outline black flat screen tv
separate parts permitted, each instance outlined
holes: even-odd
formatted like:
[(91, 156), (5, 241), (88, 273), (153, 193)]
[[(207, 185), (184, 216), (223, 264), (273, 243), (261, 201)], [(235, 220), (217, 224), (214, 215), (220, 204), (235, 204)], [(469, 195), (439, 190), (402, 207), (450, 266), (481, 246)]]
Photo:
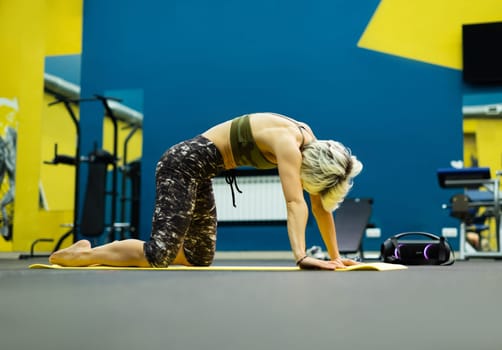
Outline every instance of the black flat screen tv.
[(473, 84), (502, 85), (502, 22), (493, 22), (489, 23), (465, 24), (462, 27), (463, 80), (467, 83)]

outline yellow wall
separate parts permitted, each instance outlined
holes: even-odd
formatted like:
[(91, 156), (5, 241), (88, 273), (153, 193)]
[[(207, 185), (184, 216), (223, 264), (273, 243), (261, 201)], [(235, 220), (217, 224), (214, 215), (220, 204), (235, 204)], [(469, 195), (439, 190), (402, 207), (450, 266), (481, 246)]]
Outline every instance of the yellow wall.
[(82, 45), (82, 28), (83, 6), (83, 0), (45, 0), (47, 21), (46, 26), (47, 33), (45, 38), (46, 44), (45, 56), (57, 55), (80, 54)]
[(477, 124), (476, 133), (476, 139), (479, 163), (481, 165), (485, 165), (490, 167), (492, 171), (492, 176), (495, 176), (495, 170), (502, 170), (502, 121), (494, 119), (480, 119)]
[(498, 21), (502, 20), (502, 1), (498, 0), (417, 0), (413, 1), (397, 0), (381, 0), (379, 5), (359, 42), (359, 47), (429, 63), (462, 70), (462, 53), (460, 49), (462, 24)]
[(39, 165), (40, 116), (43, 92), (43, 75), (45, 46), (44, 31), (39, 28), (45, 28), (45, 1), (19, 1), (11, 0), (0, 2), (0, 60), (0, 75), (2, 79), (0, 86), (0, 97), (15, 98), (19, 101), (17, 150), (16, 171), (16, 190), (14, 208), (14, 232), (24, 232), (21, 239), (6, 244), (1, 237), (0, 249), (5, 250), (22, 248), (25, 238), (38, 234), (38, 191)]
[(472, 157), (477, 158), (476, 132), (477, 120), (473, 119), (464, 119), (463, 124), (463, 145), (464, 147), (463, 152), (464, 166), (471, 167), (475, 164), (472, 163)]
[[(73, 218), (75, 167), (67, 165), (49, 165), (43, 163), (54, 158), (54, 144), (58, 143), (58, 153), (74, 156), (76, 143), (76, 128), (63, 104), (49, 107), (49, 103), (54, 101), (54, 97), (43, 92), (44, 61), (47, 56), (81, 54), (81, 49), (83, 0), (2, 0), (0, 4), (0, 73), (2, 79), (0, 86), (0, 97), (8, 101), (15, 101), (19, 106), (19, 110), (0, 106), (0, 127), (4, 128), (7, 124), (18, 128), (16, 176), (16, 189), (14, 207), (14, 231), (12, 240), (7, 241), (0, 237), (0, 251), (29, 251), (32, 242), (40, 238), (52, 238), (54, 243), (40, 243), (37, 247), (37, 252), (51, 252), (56, 242), (69, 228), (61, 225), (73, 223)], [(128, 160), (138, 159), (141, 154), (141, 131), (138, 131), (130, 141)], [(105, 148), (112, 152), (110, 120), (106, 117), (105, 122), (103, 143)], [(129, 131), (119, 124), (119, 157), (122, 158), (122, 144)], [(41, 186), (47, 204), (47, 208), (39, 208), (39, 186)], [(70, 244), (73, 237), (69, 237), (63, 246)], [(74, 106), (77, 119), (79, 114), (78, 107)], [(84, 182), (86, 174), (81, 174)]]
[[(7, 242), (0, 237), (0, 251), (28, 251), (32, 242), (40, 237), (58, 238), (64, 230), (54, 223), (68, 220), (68, 211), (43, 212), (39, 210), (39, 186), (42, 158), (41, 143), (43, 126), (42, 117), (45, 106), (43, 87), (44, 60), (47, 55), (60, 54), (79, 54), (81, 49), (82, 0), (1, 0), (0, 5), (0, 74), (2, 80), (0, 87), (0, 98), (17, 99), (19, 107), (16, 118), (18, 127), (16, 170), (16, 186), (14, 208), (14, 235), (12, 240)], [(45, 250), (52, 250), (52, 245), (40, 246)]]
[(499, 119), (480, 118), (476, 119), (468, 119), (464, 120), (464, 161), (467, 166), (471, 166), (470, 156), (473, 155), (478, 159), (479, 166), (486, 167), (490, 167), (492, 177), (495, 177), (495, 172), (502, 169), (502, 120)]
[[(63, 155), (75, 156), (76, 147), (76, 128), (63, 104), (48, 106), (49, 103), (55, 101), (54, 97), (45, 93), (42, 111), (42, 121), (41, 126), (42, 136), (40, 149), (42, 162), (51, 161), (54, 157), (54, 146), (57, 142), (58, 148), (58, 154)], [(68, 165), (52, 165), (41, 163), (41, 182), (49, 210), (64, 211), (73, 211), (75, 167)], [(78, 117), (78, 108), (73, 108)]]
[[(141, 157), (142, 147), (142, 129), (135, 131), (128, 144), (127, 157), (127, 161), (130, 162), (137, 159)], [(110, 118), (105, 118), (103, 125), (103, 148), (112, 154), (113, 150), (113, 125)], [(119, 160), (118, 165), (121, 166), (123, 165), (123, 145), (127, 136), (131, 130), (123, 123), (119, 121), (118, 126), (119, 133), (118, 134), (118, 154)]]

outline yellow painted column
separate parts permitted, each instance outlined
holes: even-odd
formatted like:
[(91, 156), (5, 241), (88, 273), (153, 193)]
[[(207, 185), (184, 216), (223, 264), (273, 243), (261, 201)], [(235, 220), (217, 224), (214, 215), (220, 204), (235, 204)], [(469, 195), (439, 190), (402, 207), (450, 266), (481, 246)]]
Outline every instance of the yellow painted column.
[(43, 81), (45, 46), (45, 20), (46, 0), (2, 0), (0, 5), (0, 70), (1, 83), (0, 88), (0, 97), (8, 101), (15, 101), (15, 107), (9, 117), (4, 118), (1, 133), (5, 132), (4, 128), (9, 125), (17, 129), (15, 176), (15, 196), (14, 203), (13, 236), (10, 242), (0, 237), (0, 250), (28, 250), (30, 244), (34, 237), (38, 235), (38, 185), (40, 170), (40, 119), (43, 95)]
[[(46, 56), (52, 55), (81, 54), (82, 16), (83, 0), (1, 0), (0, 5), (0, 73), (1, 78), (0, 89), (0, 135), (4, 139), (15, 130), (17, 135), (15, 154), (15, 186), (10, 186), (15, 189), (13, 208), (13, 223), (12, 238), (7, 240), (0, 235), (0, 251), (28, 251), (33, 241), (42, 238), (53, 238), (56, 242), (64, 229), (60, 228), (60, 223), (71, 222), (71, 211), (49, 211), (40, 209), (39, 196), (39, 185), (41, 176), (42, 156), (41, 144), (42, 140), (42, 121), (45, 104), (44, 99), (44, 65)], [(51, 251), (55, 243), (37, 245), (37, 251)], [(0, 185), (4, 184), (2, 190), (9, 187), (9, 179), (6, 173)], [(5, 194), (0, 189), (0, 203)]]
[(502, 120), (496, 119), (479, 119), (477, 122), (476, 139), (479, 161), (480, 166), (485, 166), (490, 167), (492, 177), (495, 177), (495, 172), (498, 170), (502, 170)]

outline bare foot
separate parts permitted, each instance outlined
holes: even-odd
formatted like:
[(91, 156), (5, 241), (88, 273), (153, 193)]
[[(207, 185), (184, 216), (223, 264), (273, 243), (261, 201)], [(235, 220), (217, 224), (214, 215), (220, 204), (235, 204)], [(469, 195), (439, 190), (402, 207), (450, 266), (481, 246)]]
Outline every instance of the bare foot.
[(475, 249), (479, 250), (480, 248), (480, 237), (477, 233), (471, 232), (467, 232), (466, 235), (466, 239)]
[(87, 240), (81, 240), (66, 248), (53, 253), (49, 258), (49, 262), (52, 264), (56, 264), (64, 266), (86, 266), (87, 264), (83, 258), (83, 255), (91, 250), (91, 243)]

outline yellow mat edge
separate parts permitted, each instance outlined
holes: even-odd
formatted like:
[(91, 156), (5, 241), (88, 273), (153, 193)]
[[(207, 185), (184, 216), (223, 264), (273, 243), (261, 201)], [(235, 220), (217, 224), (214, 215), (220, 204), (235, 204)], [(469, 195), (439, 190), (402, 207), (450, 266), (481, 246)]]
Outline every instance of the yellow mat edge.
[(76, 267), (69, 267), (57, 265), (41, 264), (33, 264), (28, 267), (31, 269), (55, 269), (78, 270), (125, 270), (148, 271), (296, 271), (301, 270), (295, 266), (290, 267), (286, 266), (217, 266), (203, 267), (173, 266), (162, 268), (122, 267), (102, 266)]
[[(300, 271), (299, 267), (293, 266), (221, 266), (199, 267), (175, 266), (164, 268), (151, 268), (129, 267), (94, 266), (84, 267), (68, 267), (52, 264), (33, 264), (28, 266), (31, 269), (50, 269), (73, 270), (114, 270), (159, 271)], [(386, 271), (407, 269), (407, 266), (396, 264), (392, 264), (377, 262), (373, 263), (365, 263), (348, 267), (344, 269), (337, 269), (336, 272), (361, 271)]]

